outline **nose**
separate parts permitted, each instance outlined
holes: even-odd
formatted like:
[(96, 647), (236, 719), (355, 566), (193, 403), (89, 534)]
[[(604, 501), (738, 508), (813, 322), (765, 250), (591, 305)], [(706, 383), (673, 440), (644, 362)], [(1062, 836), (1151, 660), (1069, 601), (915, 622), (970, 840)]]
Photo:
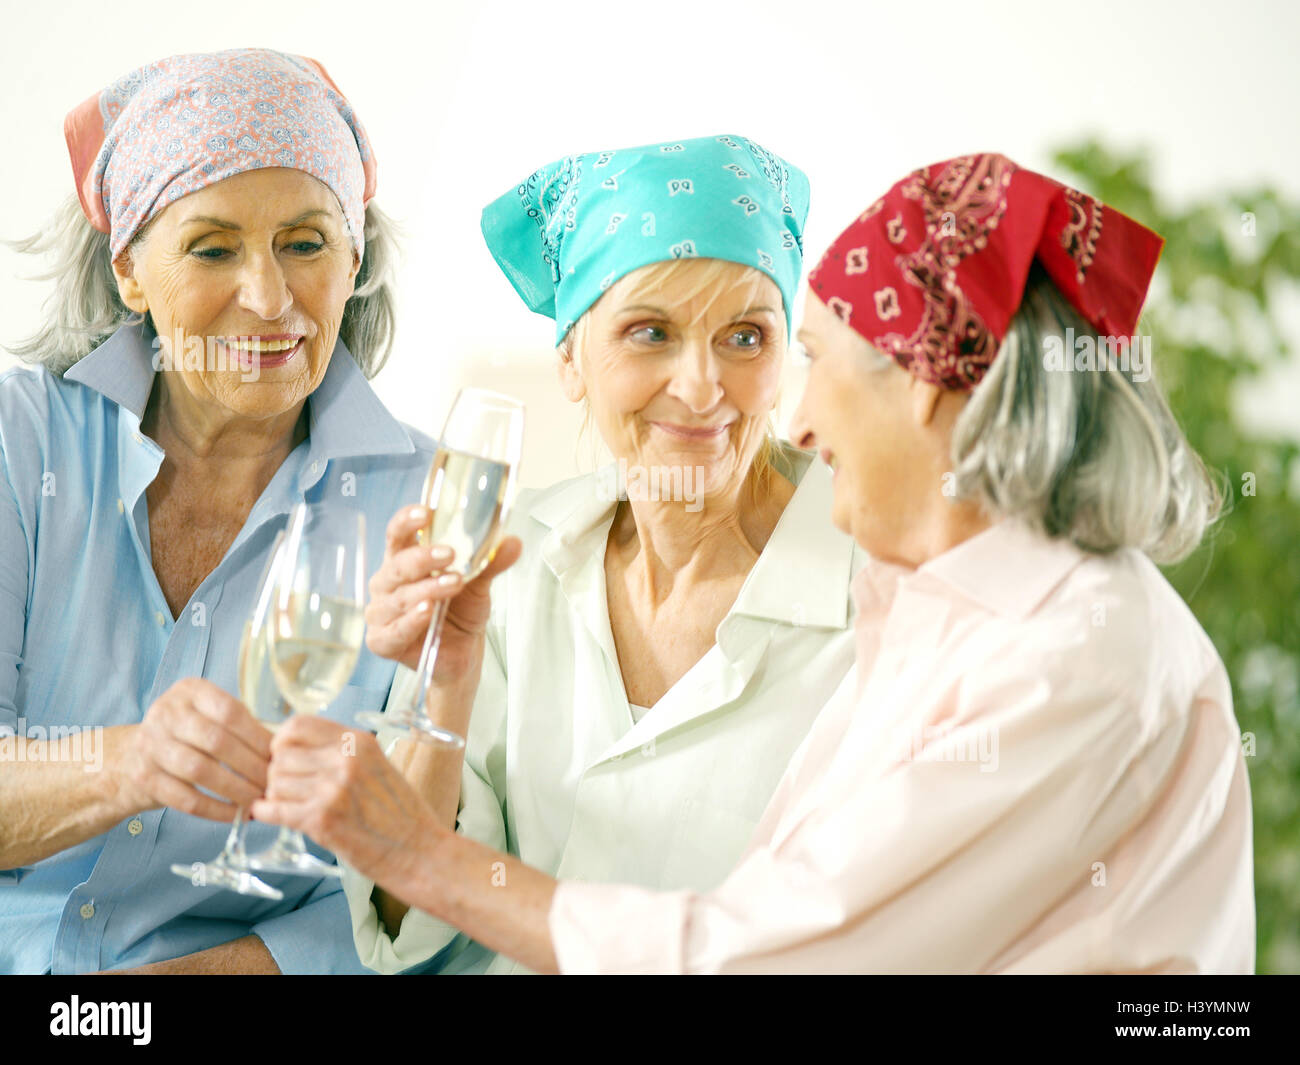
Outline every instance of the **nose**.
[(723, 398), (718, 361), (711, 349), (711, 344), (706, 337), (684, 343), (677, 357), (671, 382), (668, 387), (668, 393), (696, 414), (705, 414), (715, 409)]
[(293, 297), (288, 288), (283, 271), (275, 255), (269, 252), (259, 253), (250, 253), (243, 269), (240, 290), (240, 305), (268, 322), (279, 319), (288, 311), (293, 302)]
[(805, 392), (791, 420), (789, 431), (789, 438), (796, 447), (805, 450), (811, 450), (817, 446), (817, 440), (805, 409), (806, 405), (807, 393)]

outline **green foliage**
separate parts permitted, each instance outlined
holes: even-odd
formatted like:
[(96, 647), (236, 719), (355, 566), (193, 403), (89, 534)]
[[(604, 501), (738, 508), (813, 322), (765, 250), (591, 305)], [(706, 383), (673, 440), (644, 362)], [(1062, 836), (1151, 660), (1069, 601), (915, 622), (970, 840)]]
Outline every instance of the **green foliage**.
[(1151, 335), (1157, 373), (1185, 432), (1210, 469), (1222, 476), (1227, 512), (1195, 556), (1166, 572), (1205, 628), (1225, 662), (1232, 682), (1235, 711), (1244, 737), (1252, 789), (1259, 972), (1300, 972), (1300, 678), (1300, 448), (1294, 440), (1268, 439), (1239, 422), (1232, 405), (1237, 386), (1282, 360), (1294, 358), (1278, 316), (1283, 299), (1294, 299), (1300, 272), (1300, 205), (1265, 187), (1178, 207), (1168, 205), (1152, 187), (1144, 154), (1116, 154), (1094, 141), (1054, 153), (1057, 166), (1077, 176), (1079, 186), (1167, 238), (1141, 329)]

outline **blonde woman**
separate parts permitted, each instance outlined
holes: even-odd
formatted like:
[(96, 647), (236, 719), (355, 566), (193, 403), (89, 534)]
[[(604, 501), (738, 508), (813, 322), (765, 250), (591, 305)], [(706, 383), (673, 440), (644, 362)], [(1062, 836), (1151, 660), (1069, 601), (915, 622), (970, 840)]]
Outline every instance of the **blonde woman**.
[[(826, 524), (830, 478), (803, 453), (774, 439), (769, 424), (787, 348), (791, 304), (799, 278), (808, 184), (800, 171), (742, 137), (722, 136), (571, 157), (539, 171), (484, 211), (487, 245), (529, 306), (556, 319), (560, 384), (569, 400), (585, 403), (615, 461), (606, 471), (565, 482), (521, 501), (512, 528), (522, 542), (522, 559), (494, 588), (489, 618), (488, 578), (454, 588), (431, 712), (439, 725), (468, 736), (466, 759), (410, 742), (398, 746), (393, 757), (447, 825), (557, 875), (702, 890), (722, 879), (752, 831), (791, 753), (852, 666), (849, 581), (858, 562), (852, 541)], [(388, 557), (373, 583), (368, 619), (371, 649), (414, 667), (434, 596), (449, 594), (437, 580), (445, 559), (414, 542), (427, 518), (416, 509), (393, 519)], [(396, 972), (424, 962), (453, 942), (455, 931), (355, 877), (346, 882), (360, 957), (376, 969)], [(519, 547), (511, 540), (492, 569), (498, 573)], [(483, 963), (474, 950), (456, 960), (454, 969)], [(491, 971), (520, 969), (502, 956)]]

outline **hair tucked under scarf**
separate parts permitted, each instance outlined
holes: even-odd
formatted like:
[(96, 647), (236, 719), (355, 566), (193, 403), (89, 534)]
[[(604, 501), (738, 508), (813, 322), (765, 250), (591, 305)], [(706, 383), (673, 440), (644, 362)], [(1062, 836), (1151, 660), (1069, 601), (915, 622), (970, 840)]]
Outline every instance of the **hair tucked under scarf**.
[(313, 60), (262, 49), (240, 49), (216, 53), (174, 56), (140, 67), (79, 105), (65, 119), (65, 132), (82, 210), (95, 228), (110, 235), (110, 253), (115, 260), (139, 230), (174, 200), (238, 173), (265, 167), (294, 168), (315, 176), (336, 194), (358, 255), (363, 252), (365, 205), (375, 193), (376, 163), (363, 127), (323, 67)]
[(1128, 336), (1134, 329), (1164, 240), (1123, 214), (1072, 188), (1023, 168), (998, 153), (959, 157), (914, 171), (891, 188), (838, 237), (809, 276), (810, 286), (828, 307), (869, 342), (918, 377), (952, 390), (971, 390), (987, 372), (1021, 302), (1032, 262), (1038, 261), (1062, 295), (1100, 335)]

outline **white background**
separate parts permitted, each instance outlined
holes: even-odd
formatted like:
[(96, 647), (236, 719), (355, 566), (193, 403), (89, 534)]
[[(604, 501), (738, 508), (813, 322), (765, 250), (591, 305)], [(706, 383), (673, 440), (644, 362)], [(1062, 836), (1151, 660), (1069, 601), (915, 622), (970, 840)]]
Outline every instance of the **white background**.
[[(203, 5), (4, 1), (0, 53), (4, 145), (0, 150), (0, 237), (34, 232), (73, 187), (61, 130), (66, 111), (126, 71), (167, 54), (260, 45), (316, 57), (354, 104), (380, 160), (377, 201), (406, 227), (397, 349), (375, 388), (400, 418), (435, 434), (457, 384), (474, 379), (523, 396), (531, 405), (525, 483), (545, 484), (590, 461), (591, 447), (577, 448), (578, 413), (563, 401), (554, 380), (553, 325), (523, 308), (483, 245), (478, 226), (481, 208), (536, 167), (564, 154), (724, 132), (748, 135), (807, 171), (814, 191), (805, 247), (814, 258), (854, 215), (909, 169), (968, 151), (999, 150), (1026, 166), (1044, 170), (1052, 147), (1095, 132), (1117, 147), (1150, 146), (1156, 187), (1174, 200), (1266, 182), (1300, 197), (1297, 52), (1300, 6), (1285, 0), (1218, 3), (928, 0), (924, 3), (831, 0), (715, 2), (703, 0), (434, 3), (238, 0)], [(0, 345), (26, 337), (40, 320), (44, 286), (19, 279), (35, 265), (4, 248), (0, 253)], [(1300, 374), (1293, 365), (1270, 388), (1252, 416), (1282, 426), (1297, 421), (1280, 397), (1300, 397)], [(0, 351), (0, 370), (15, 361)]]

